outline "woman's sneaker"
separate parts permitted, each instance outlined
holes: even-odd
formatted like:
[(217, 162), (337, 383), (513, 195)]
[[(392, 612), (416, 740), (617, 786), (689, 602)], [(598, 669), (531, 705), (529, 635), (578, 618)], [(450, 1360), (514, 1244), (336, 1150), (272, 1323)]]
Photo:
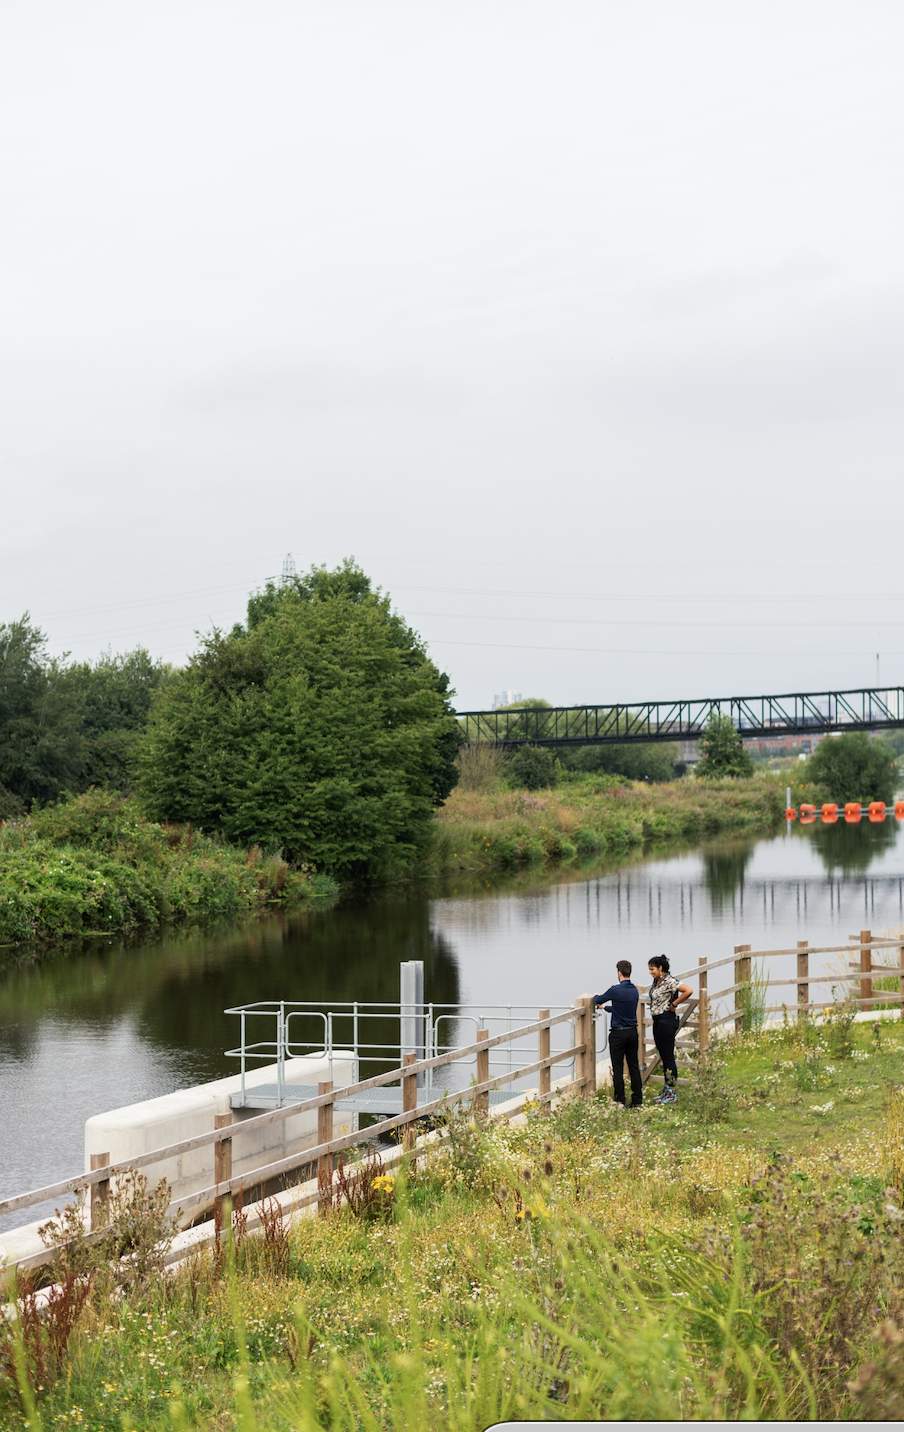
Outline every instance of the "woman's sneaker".
[(662, 1104), (670, 1101), (668, 1097), (668, 1089), (666, 1086), (660, 1094), (654, 1097), (652, 1101), (655, 1104)]
[(676, 1090), (671, 1086), (667, 1086), (663, 1092), (662, 1103), (677, 1103), (678, 1101)]

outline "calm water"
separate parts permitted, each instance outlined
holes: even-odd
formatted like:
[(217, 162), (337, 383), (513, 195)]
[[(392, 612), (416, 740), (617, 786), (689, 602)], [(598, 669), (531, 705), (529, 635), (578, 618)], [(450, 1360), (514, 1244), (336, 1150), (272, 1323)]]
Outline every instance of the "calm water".
[[(224, 1007), (261, 999), (398, 1000), (400, 960), (424, 960), (427, 998), (439, 1002), (561, 1006), (612, 981), (617, 958), (645, 963), (651, 953), (666, 951), (678, 969), (731, 954), (734, 944), (780, 949), (807, 937), (813, 945), (839, 944), (862, 928), (896, 933), (904, 927), (904, 837), (894, 820), (878, 825), (795, 827), (765, 841), (721, 843), (666, 858), (638, 858), (629, 864), (488, 888), (459, 888), (359, 903), (293, 918), (127, 946), (114, 944), (8, 971), (0, 979), (0, 1197), (76, 1173), (82, 1168), (84, 1121), (95, 1113), (237, 1071), (222, 1052), (237, 1042), (237, 1020), (223, 1015)], [(775, 975), (792, 975), (792, 960), (774, 962)]]

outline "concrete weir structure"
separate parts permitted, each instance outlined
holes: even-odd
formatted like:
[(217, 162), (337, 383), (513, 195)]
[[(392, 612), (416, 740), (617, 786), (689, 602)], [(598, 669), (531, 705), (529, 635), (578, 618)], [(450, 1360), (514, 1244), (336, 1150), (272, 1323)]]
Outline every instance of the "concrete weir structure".
[[(107, 1155), (109, 1162), (127, 1168), (133, 1158), (212, 1131), (230, 1118), (236, 1129), (232, 1142), (232, 1170), (234, 1176), (299, 1154), (299, 1169), (304, 1165), (304, 1150), (317, 1144), (318, 1114), (316, 1109), (275, 1121), (242, 1135), (241, 1124), (261, 1112), (259, 1108), (231, 1109), (231, 1096), (240, 1092), (243, 1078), (237, 1074), (93, 1116), (85, 1124), (85, 1171), (92, 1169), (92, 1156)], [(215, 1185), (215, 1146), (211, 1144), (143, 1169), (151, 1187), (163, 1177), (170, 1184), (172, 1202), (193, 1200), (194, 1195)], [(351, 1051), (333, 1051), (332, 1060), (322, 1051), (284, 1060), (282, 1075), (285, 1086), (315, 1086), (331, 1078), (338, 1088), (352, 1084), (358, 1079), (357, 1060)], [(0, 1234), (0, 1284), (4, 1281), (2, 1269), (18, 1263), (25, 1269), (49, 1260), (51, 1255), (38, 1235), (38, 1228), (48, 1221), (44, 1218)], [(278, 1075), (276, 1064), (245, 1072), (246, 1093), (261, 1085), (275, 1085)], [(351, 1133), (357, 1126), (357, 1115), (349, 1111), (336, 1125)], [(192, 1201), (185, 1223), (203, 1213), (203, 1207)]]

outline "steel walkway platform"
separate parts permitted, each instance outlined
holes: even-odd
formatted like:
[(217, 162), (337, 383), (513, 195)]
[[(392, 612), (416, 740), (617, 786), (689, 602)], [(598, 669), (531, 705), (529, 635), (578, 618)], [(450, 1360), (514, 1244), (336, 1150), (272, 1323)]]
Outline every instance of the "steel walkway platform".
[[(233, 1109), (245, 1108), (263, 1110), (289, 1106), (294, 1103), (317, 1097), (318, 1091), (316, 1085), (288, 1084), (282, 1086), (282, 1099), (278, 1084), (261, 1084), (232, 1094), (230, 1102)], [(336, 1100), (333, 1107), (336, 1111), (375, 1114), (390, 1116), (403, 1113), (403, 1098), (401, 1088), (379, 1088)], [(444, 1091), (436, 1089), (419, 1089), (417, 1094), (418, 1106), (428, 1104), (441, 1097)], [(516, 1096), (511, 1090), (490, 1090), (488, 1097), (491, 1105), (503, 1104)], [(469, 1097), (469, 1090), (447, 1091), (450, 1102)]]

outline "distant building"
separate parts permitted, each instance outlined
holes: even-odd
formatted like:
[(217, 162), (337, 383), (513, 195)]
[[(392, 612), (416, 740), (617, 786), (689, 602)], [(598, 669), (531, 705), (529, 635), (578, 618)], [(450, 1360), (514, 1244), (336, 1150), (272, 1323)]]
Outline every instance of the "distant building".
[(522, 693), (509, 690), (495, 694), (493, 698), (492, 709), (496, 710), (502, 707), (512, 705), (523, 700)]

